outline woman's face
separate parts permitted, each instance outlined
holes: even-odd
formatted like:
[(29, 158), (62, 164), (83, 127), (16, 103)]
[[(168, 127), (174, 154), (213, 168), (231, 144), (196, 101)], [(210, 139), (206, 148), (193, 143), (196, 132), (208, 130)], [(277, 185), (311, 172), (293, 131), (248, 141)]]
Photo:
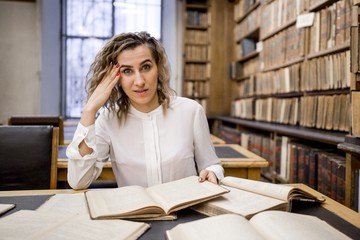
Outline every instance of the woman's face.
[(146, 45), (142, 45), (133, 49), (125, 50), (118, 55), (117, 60), (120, 67), (120, 78), (119, 83), (128, 97), (132, 105), (138, 110), (142, 112), (150, 112), (159, 106), (157, 90), (158, 69), (149, 49)]

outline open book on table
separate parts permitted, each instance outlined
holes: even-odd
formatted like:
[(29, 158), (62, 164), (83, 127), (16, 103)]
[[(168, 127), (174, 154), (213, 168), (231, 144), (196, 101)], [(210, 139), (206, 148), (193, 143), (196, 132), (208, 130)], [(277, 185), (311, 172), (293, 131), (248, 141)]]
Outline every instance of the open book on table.
[(271, 210), (256, 214), (249, 220), (237, 214), (225, 214), (206, 218), (190, 222), (179, 224), (170, 230), (166, 231), (167, 240), (194, 240), (200, 239), (213, 240), (224, 239), (231, 240), (250, 239), (255, 240), (259, 239), (294, 240), (312, 239), (321, 240), (329, 240), (350, 239), (350, 238), (324, 221), (314, 216), (286, 212), (282, 211)]
[(228, 176), (221, 181), (221, 185), (230, 190), (230, 192), (220, 197), (197, 205), (192, 207), (193, 209), (206, 215), (211, 216), (227, 213), (235, 213), (247, 218), (251, 218), (255, 214), (267, 210), (282, 210), (286, 211), (290, 210), (292, 200), (310, 201), (317, 202), (324, 202), (326, 198), (315, 196), (299, 188), (291, 186), (264, 182)]
[(146, 230), (150, 228), (150, 225), (142, 222), (129, 221), (120, 219), (114, 220), (91, 220), (87, 214), (73, 214), (58, 212), (50, 212), (27, 210), (20, 210), (16, 212), (0, 219), (0, 239), (25, 239), (30, 240), (49, 239), (74, 240), (72, 239), (83, 240), (108, 239), (121, 239), (134, 240), (139, 238)]
[(90, 190), (85, 192), (87, 202), (91, 218), (95, 219), (108, 218), (139, 219), (145, 219), (158, 218), (162, 216), (168, 216), (176, 211), (196, 204), (219, 196), (227, 192), (226, 188), (207, 181), (199, 183), (197, 175), (153, 186), (146, 188), (139, 186), (129, 186), (111, 189), (104, 189)]
[(15, 204), (0, 204), (0, 216), (10, 210), (14, 208), (15, 206)]

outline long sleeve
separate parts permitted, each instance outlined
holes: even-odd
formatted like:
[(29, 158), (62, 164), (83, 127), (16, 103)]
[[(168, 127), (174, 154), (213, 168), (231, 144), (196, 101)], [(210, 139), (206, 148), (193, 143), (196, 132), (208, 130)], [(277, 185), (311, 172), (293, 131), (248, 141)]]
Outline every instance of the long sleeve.
[(194, 134), (195, 156), (195, 160), (198, 166), (199, 171), (206, 169), (214, 172), (219, 181), (224, 178), (224, 170), (219, 159), (216, 154), (215, 149), (210, 136), (210, 131), (208, 125), (207, 119), (203, 109), (200, 104), (196, 112), (194, 123)]
[[(88, 187), (100, 174), (104, 165), (104, 161), (98, 161), (98, 148), (96, 142), (95, 125), (93, 125), (86, 127), (79, 123), (76, 130), (72, 141), (69, 145), (66, 152), (68, 159), (68, 176), (67, 176), (69, 185), (74, 189), (83, 189)], [(93, 149), (93, 153), (83, 156), (81, 156), (79, 152), (79, 144), (84, 140), (87, 146)]]

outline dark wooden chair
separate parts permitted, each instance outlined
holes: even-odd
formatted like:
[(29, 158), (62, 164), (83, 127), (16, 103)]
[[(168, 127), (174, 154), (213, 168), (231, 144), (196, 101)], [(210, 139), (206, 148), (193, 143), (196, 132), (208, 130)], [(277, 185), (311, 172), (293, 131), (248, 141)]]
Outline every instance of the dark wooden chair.
[(62, 116), (58, 116), (28, 115), (19, 115), (17, 116), (10, 116), (8, 119), (8, 125), (51, 125), (59, 128), (59, 145), (66, 145), (64, 139), (64, 121)]
[(56, 189), (57, 181), (57, 166), (58, 144), (58, 127), (48, 126), (0, 126), (0, 190), (19, 190), (42, 189)]

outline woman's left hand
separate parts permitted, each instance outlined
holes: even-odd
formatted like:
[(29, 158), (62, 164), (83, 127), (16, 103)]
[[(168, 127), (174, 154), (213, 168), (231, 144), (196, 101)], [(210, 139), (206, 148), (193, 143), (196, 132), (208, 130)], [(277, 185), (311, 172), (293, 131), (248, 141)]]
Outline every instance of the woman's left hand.
[(205, 170), (200, 171), (199, 178), (199, 182), (203, 182), (203, 181), (207, 180), (213, 183), (218, 184), (218, 181), (216, 175), (215, 176), (214, 172), (204, 169)]

